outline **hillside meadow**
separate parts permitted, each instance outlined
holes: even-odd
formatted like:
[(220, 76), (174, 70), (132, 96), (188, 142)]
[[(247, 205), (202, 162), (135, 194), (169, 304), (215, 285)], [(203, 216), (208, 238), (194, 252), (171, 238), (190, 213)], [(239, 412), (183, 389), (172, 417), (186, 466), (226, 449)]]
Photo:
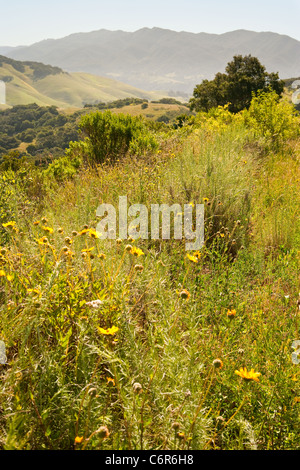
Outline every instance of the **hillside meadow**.
[[(147, 100), (154, 99), (159, 99), (165, 96), (165, 92), (155, 91), (146, 91), (129, 85), (114, 79), (95, 75), (88, 73), (75, 72), (69, 73), (57, 67), (53, 67), (39, 62), (29, 61), (17, 61), (4, 56), (0, 55), (0, 81), (4, 81), (6, 86), (6, 104), (10, 107), (35, 103), (40, 106), (55, 106), (63, 109), (74, 108), (77, 110), (82, 108), (86, 103), (109, 102), (120, 99), (132, 98), (133, 97)], [(7, 107), (0, 104), (0, 110)]]
[[(106, 112), (103, 116), (118, 129), (118, 134), (108, 134), (106, 143), (92, 130), (104, 123), (97, 113), (86, 114), (81, 121), (86, 139), (71, 143), (64, 156), (55, 160), (46, 168), (39, 168), (25, 160), (17, 169), (2, 171), (0, 177), (0, 339), (5, 343), (7, 360), (0, 364), (0, 448), (4, 450), (282, 450), (299, 449), (299, 361), (295, 341), (299, 339), (300, 249), (299, 187), (300, 175), (300, 121), (291, 104), (277, 100), (271, 92), (254, 99), (249, 110), (232, 115), (225, 106), (188, 117), (176, 127), (149, 125), (144, 118)], [(200, 250), (190, 252), (185, 250), (185, 240), (101, 239), (97, 226), (96, 209), (102, 202), (118, 207), (119, 196), (127, 195), (128, 205), (143, 204), (150, 210), (151, 204), (205, 204), (205, 243)], [(130, 143), (115, 145), (124, 125), (132, 130)], [(105, 144), (107, 150), (101, 161), (99, 155)]]

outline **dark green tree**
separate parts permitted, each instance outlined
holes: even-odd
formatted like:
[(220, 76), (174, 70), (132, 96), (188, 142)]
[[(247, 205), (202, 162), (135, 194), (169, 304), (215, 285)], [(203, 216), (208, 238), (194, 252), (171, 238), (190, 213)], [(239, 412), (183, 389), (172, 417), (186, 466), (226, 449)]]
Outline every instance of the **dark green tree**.
[(224, 105), (229, 104), (229, 110), (235, 113), (249, 107), (254, 93), (255, 94), (260, 90), (264, 91), (273, 90), (281, 97), (284, 89), (284, 82), (279, 79), (278, 73), (267, 73), (265, 68), (256, 57), (237, 55), (228, 63), (224, 74), (218, 73), (212, 81), (205, 80), (194, 88), (193, 98), (189, 101), (191, 110), (200, 111), (207, 111), (211, 108)]

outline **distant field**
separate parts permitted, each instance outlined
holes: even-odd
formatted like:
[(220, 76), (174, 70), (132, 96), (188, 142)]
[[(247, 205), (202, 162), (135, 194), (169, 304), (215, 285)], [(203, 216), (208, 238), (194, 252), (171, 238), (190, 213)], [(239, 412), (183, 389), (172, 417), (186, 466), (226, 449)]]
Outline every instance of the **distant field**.
[(147, 108), (144, 108), (142, 104), (136, 105), (132, 105), (126, 106), (122, 108), (114, 108), (110, 111), (117, 113), (129, 114), (133, 116), (137, 116), (140, 115), (148, 119), (153, 120), (165, 121), (167, 123), (173, 120), (178, 116), (182, 114), (190, 114), (189, 110), (186, 106), (182, 105), (173, 104), (153, 103), (149, 102)]

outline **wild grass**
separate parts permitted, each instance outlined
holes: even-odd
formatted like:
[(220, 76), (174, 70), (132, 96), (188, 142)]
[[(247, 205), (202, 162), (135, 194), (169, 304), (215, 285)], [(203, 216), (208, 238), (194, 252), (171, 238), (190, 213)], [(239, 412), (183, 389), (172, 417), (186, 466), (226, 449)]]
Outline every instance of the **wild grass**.
[[(92, 169), (82, 167), (73, 178), (58, 182), (53, 178), (32, 174), (32, 183), (9, 180), (14, 199), (7, 199), (2, 239), (0, 275), (0, 337), (6, 344), (7, 364), (1, 365), (0, 448), (5, 449), (107, 449), (279, 450), (299, 448), (299, 366), (291, 362), (292, 343), (299, 335), (297, 305), (299, 287), (299, 204), (298, 185), (299, 138), (296, 134), (278, 151), (270, 151), (262, 157), (261, 145), (241, 117), (231, 118), (226, 109), (215, 116), (200, 116), (193, 125), (161, 136), (160, 150), (140, 157), (128, 156), (112, 166), (102, 165)], [(128, 195), (128, 204), (143, 203), (149, 208), (152, 203), (205, 203), (205, 246), (189, 260), (183, 240), (99, 240), (96, 230), (96, 209), (103, 201), (117, 206), (119, 195)]]

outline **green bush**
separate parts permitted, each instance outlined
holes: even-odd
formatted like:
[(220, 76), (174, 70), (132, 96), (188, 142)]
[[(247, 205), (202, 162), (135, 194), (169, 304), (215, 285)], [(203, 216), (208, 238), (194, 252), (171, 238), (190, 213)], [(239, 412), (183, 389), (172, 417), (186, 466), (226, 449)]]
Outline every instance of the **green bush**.
[(53, 161), (48, 167), (45, 171), (45, 176), (50, 176), (55, 178), (56, 180), (61, 181), (65, 179), (72, 178), (77, 172), (81, 164), (81, 157), (77, 156), (71, 159), (67, 156), (64, 156)]
[(129, 151), (139, 155), (149, 150), (154, 150), (158, 147), (158, 143), (141, 117), (135, 117), (128, 114), (113, 114), (109, 111), (102, 112), (96, 112), (83, 116), (79, 125), (81, 132), (87, 137), (86, 142), (88, 149), (87, 156), (90, 164), (100, 164), (106, 161), (114, 162), (122, 157)]
[(256, 137), (263, 137), (270, 146), (274, 149), (279, 149), (284, 143), (288, 139), (295, 137), (300, 133), (299, 120), (296, 115), (297, 113), (293, 105), (287, 101), (281, 100), (275, 91), (264, 92), (260, 91), (253, 98), (249, 109), (245, 114), (245, 123), (254, 130)]

